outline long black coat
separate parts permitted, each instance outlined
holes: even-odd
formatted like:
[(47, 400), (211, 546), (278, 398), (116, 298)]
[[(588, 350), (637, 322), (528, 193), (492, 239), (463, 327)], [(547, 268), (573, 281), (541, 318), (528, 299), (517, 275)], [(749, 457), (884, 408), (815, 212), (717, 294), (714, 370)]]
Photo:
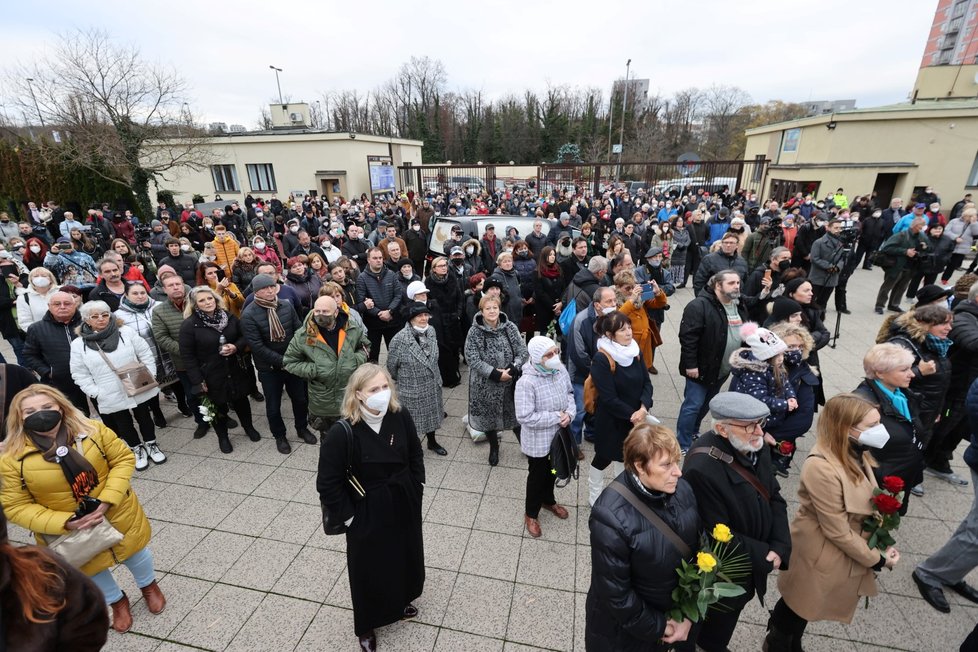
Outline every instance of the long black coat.
[[(911, 382), (911, 389), (920, 394), (919, 415), (921, 429), (920, 436), (926, 446), (932, 435), (937, 418), (945, 404), (945, 400), (951, 381), (951, 363), (948, 357), (941, 355), (930, 347), (925, 338), (922, 342), (919, 337), (921, 325), (914, 324), (908, 325), (912, 332), (904, 328), (899, 329), (888, 341), (908, 349), (914, 356), (914, 378)], [(935, 373), (928, 375), (920, 374), (919, 363), (933, 360), (937, 369)]]
[[(697, 382), (711, 384), (719, 380), (728, 329), (728, 321), (725, 308), (713, 292), (705, 289), (684, 308), (679, 330), (679, 338), (681, 349), (679, 368), (680, 375), (686, 376), (686, 369), (698, 369), (699, 374)], [(741, 301), (738, 305), (738, 311), (742, 320), (747, 321), (748, 317), (747, 310)]]
[(342, 522), (354, 517), (346, 534), (349, 581), (354, 614), (354, 630), (359, 635), (400, 620), (405, 606), (421, 595), (425, 578), (421, 506), (425, 475), (423, 455), (415, 425), (407, 411), (387, 412), (378, 434), (362, 421), (353, 426), (353, 472), (365, 490), (364, 500), (353, 502), (346, 477), (347, 437), (341, 424), (332, 425), (321, 447), (316, 485), (322, 502), (327, 508), (332, 522)]
[(631, 415), (643, 405), (649, 409), (652, 405), (652, 385), (641, 352), (628, 367), (617, 364), (613, 373), (606, 353), (599, 350), (594, 356), (591, 366), (591, 377), (597, 391), (597, 402), (594, 416), (595, 448), (596, 455), (619, 462), (623, 461), (623, 443), (633, 425), (630, 421)]
[(247, 397), (255, 387), (254, 373), (250, 363), (243, 357), (248, 344), (238, 318), (229, 313), (228, 322), (223, 332), (227, 344), (235, 344), (237, 352), (230, 356), (223, 356), (219, 354), (221, 333), (205, 325), (196, 314), (192, 313), (181, 325), (179, 338), (180, 354), (187, 366), (186, 371), (193, 386), (199, 386), (206, 381), (207, 395), (215, 404), (226, 404), (234, 400)]
[[(741, 606), (749, 602), (755, 591), (762, 600), (766, 592), (768, 575), (774, 568), (765, 558), (771, 550), (781, 557), (781, 570), (788, 567), (791, 550), (791, 541), (786, 504), (773, 471), (770, 449), (766, 444), (759, 450), (755, 474), (770, 495), (770, 501), (766, 501), (755, 488), (729, 465), (704, 454), (687, 454), (682, 474), (693, 489), (704, 528), (709, 532), (718, 522), (727, 525), (750, 559), (753, 572), (744, 595), (726, 602), (731, 606)], [(697, 438), (693, 448), (715, 447), (733, 456), (750, 471), (750, 463), (735, 450), (728, 440), (711, 431)]]
[[(644, 652), (669, 649), (658, 642), (664, 633), (668, 611), (672, 606), (671, 593), (678, 583), (676, 571), (682, 559), (681, 554), (670, 541), (623, 497), (614, 490), (604, 490), (592, 509), (589, 520), (592, 568), (591, 583), (586, 602), (585, 646), (588, 652)], [(680, 479), (674, 494), (648, 494), (640, 488), (626, 471), (617, 478), (669, 525), (691, 549), (696, 549), (700, 522), (692, 489), (684, 479)]]

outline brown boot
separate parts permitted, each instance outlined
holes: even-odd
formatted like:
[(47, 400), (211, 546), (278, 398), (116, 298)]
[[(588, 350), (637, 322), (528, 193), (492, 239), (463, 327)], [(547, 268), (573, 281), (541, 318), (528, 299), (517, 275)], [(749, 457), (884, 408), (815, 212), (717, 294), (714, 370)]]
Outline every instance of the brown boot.
[(166, 599), (155, 580), (151, 584), (141, 589), (142, 595), (149, 611), (153, 614), (159, 614), (166, 608)]
[(525, 526), (527, 530), (531, 537), (535, 538), (539, 538), (542, 533), (539, 522), (538, 520), (525, 515)]
[(132, 617), (129, 600), (124, 592), (122, 598), (110, 605), (112, 610), (112, 628), (119, 633), (123, 633), (128, 632), (132, 625)]

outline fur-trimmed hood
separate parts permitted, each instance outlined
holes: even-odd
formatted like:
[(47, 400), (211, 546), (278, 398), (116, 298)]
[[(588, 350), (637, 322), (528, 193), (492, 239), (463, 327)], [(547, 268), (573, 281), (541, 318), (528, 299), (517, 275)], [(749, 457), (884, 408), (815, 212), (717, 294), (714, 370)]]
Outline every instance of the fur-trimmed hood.
[(907, 311), (907, 312), (897, 315), (891, 324), (890, 337), (897, 335), (905, 335), (916, 342), (923, 343), (929, 330), (926, 324), (919, 322), (915, 317), (913, 311)]
[(732, 353), (729, 360), (732, 369), (750, 371), (760, 373), (764, 373), (770, 370), (770, 366), (766, 361), (758, 360), (749, 347), (742, 347)]
[[(474, 255), (481, 255), (482, 248), (481, 244), (479, 240), (474, 238), (469, 239), (464, 241), (461, 245), (464, 253), (465, 248), (472, 244), (475, 248), (475, 252)], [(465, 255), (468, 256), (468, 254)]]

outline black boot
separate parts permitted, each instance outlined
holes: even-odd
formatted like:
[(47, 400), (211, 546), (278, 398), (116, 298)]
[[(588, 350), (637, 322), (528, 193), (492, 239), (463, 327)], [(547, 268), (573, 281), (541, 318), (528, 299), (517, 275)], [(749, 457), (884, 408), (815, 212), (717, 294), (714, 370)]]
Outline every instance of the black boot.
[(792, 652), (794, 645), (794, 641), (792, 635), (775, 627), (771, 627), (766, 636), (762, 646), (762, 652)]
[(261, 434), (252, 426), (248, 425), (243, 428), (251, 441), (256, 442), (261, 441)]
[(197, 426), (193, 434), (193, 439), (198, 439), (202, 438), (206, 435), (210, 428), (209, 422), (205, 422), (197, 425)]
[(427, 448), (432, 451), (441, 456), (447, 456), (447, 450), (442, 447), (435, 439), (435, 432), (434, 431), (426, 433), (427, 443)]
[(216, 429), (219, 446), (220, 451), (225, 454), (233, 453), (233, 448), (231, 443), (226, 429), (222, 431)]
[(280, 437), (275, 437), (276, 445), (278, 451), (282, 454), (290, 454), (292, 451), (291, 447), (289, 443), (284, 436)]
[(486, 438), (489, 443), (490, 447), (488, 462), (490, 466), (497, 466), (499, 461), (499, 447), (498, 432), (490, 431), (486, 433)]

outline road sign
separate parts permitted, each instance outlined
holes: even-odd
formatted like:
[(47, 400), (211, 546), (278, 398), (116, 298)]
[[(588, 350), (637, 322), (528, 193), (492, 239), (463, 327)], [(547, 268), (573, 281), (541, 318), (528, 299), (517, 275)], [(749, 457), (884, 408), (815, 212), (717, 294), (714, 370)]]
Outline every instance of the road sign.
[(678, 162), (677, 169), (680, 175), (680, 176), (687, 177), (696, 173), (700, 167), (699, 163), (700, 157), (696, 154), (692, 152), (686, 152), (678, 157)]
[(615, 154), (621, 154), (623, 150), (623, 148), (622, 144), (613, 144), (612, 147), (612, 153)]

